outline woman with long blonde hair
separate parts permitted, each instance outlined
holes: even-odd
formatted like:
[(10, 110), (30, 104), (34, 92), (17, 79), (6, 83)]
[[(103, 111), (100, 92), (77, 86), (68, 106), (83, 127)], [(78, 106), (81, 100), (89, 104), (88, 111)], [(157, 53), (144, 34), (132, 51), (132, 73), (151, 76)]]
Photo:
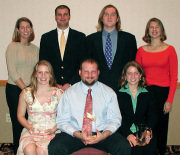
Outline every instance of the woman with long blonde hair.
[[(48, 154), (47, 146), (51, 140), (55, 137), (55, 133), (60, 132), (57, 130), (56, 119), (56, 109), (62, 94), (62, 91), (56, 87), (56, 82), (54, 76), (52, 67), (49, 62), (45, 60), (40, 60), (36, 65), (32, 74), (30, 87), (28, 87), (22, 91), (20, 96), (17, 115), (18, 119), (20, 123), (24, 128), (20, 138), (20, 142), (17, 154), (20, 155), (26, 154), (25, 155), (35, 154), (40, 155), (44, 155)], [(26, 108), (28, 115), (28, 120), (26, 120), (25, 116)]]

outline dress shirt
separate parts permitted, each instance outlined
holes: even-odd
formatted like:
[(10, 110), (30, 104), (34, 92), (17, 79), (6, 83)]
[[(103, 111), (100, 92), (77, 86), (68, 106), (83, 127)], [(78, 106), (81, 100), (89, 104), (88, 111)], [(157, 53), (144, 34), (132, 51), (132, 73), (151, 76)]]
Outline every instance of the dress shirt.
[[(73, 136), (74, 131), (80, 131), (82, 130), (83, 120), (84, 111), (86, 102), (86, 98), (88, 91), (89, 87), (88, 87), (81, 81), (80, 81), (67, 89), (63, 94), (57, 109), (57, 117), (56, 121), (58, 129), (69, 134)], [(91, 96), (92, 94), (93, 109), (92, 116), (93, 114), (96, 118), (96, 122), (92, 122), (92, 132), (96, 132), (96, 128), (99, 131), (103, 131), (108, 130), (112, 132), (113, 133), (120, 127), (122, 118), (118, 104), (116, 93), (109, 87), (100, 82), (96, 82), (91, 88), (92, 89)]]
[[(69, 26), (67, 29), (63, 30), (64, 32), (64, 36), (66, 40), (66, 44), (67, 42), (69, 30)], [(58, 36), (58, 42), (61, 43), (60, 42), (62, 31), (61, 29), (57, 28)], [(59, 46), (60, 49), (60, 44)]]
[[(127, 83), (125, 87), (126, 88), (122, 87), (119, 91), (121, 92), (125, 92), (131, 96), (133, 110), (135, 114), (136, 110), (137, 102), (137, 98), (139, 94), (144, 92), (148, 92), (147, 89), (140, 87), (138, 87), (138, 90), (136, 94), (136, 97), (134, 98), (130, 90), (129, 91), (129, 87)], [(136, 132), (136, 127), (134, 123), (133, 123), (131, 127), (130, 126), (130, 130), (134, 133)]]
[[(114, 57), (116, 53), (117, 47), (117, 42), (118, 32), (115, 28), (114, 30), (110, 32), (110, 37), (112, 44), (112, 62), (114, 59)], [(107, 31), (103, 29), (102, 34), (103, 47), (104, 55), (105, 53), (106, 44), (107, 36), (109, 32), (107, 32)]]

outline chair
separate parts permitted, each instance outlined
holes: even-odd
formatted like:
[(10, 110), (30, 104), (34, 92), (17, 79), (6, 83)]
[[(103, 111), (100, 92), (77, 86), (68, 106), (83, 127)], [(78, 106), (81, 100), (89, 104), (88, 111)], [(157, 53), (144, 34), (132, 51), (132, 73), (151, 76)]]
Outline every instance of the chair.
[(109, 154), (105, 152), (94, 148), (86, 147), (88, 148), (84, 148), (73, 153), (70, 155), (107, 155)]

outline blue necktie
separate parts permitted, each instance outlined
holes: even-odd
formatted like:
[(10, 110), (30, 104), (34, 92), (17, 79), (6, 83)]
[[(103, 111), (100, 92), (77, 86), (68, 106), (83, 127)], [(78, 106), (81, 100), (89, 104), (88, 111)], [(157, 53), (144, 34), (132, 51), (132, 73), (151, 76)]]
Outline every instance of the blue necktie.
[(106, 41), (105, 54), (106, 59), (109, 69), (111, 69), (112, 61), (112, 45), (110, 37), (110, 33), (108, 33)]

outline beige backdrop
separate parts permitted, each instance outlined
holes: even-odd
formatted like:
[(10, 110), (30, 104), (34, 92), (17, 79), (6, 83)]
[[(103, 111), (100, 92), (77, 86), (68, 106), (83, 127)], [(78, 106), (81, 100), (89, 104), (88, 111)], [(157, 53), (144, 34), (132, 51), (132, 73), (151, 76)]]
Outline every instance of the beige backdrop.
[(52, 29), (56, 28), (56, 23), (54, 19), (54, 10), (58, 5), (63, 4), (68, 5), (71, 10), (71, 17), (70, 24), (71, 28), (76, 29), (83, 32), (87, 35), (92, 33), (96, 31), (97, 20), (100, 12), (103, 7), (108, 4), (113, 4), (118, 8), (120, 15), (122, 23), (122, 29), (129, 32), (134, 34), (136, 36), (137, 42), (138, 47), (144, 44), (141, 38), (144, 34), (146, 24), (149, 19), (153, 17), (157, 17), (161, 19), (165, 27), (168, 36), (167, 42), (175, 47), (180, 59), (180, 0), (33, 0), (29, 1), (21, 0), (0, 0), (0, 69), (1, 73), (0, 76), (0, 80), (7, 80), (7, 74), (5, 56), (5, 52), (8, 45), (11, 41), (12, 35), (16, 20), (20, 17), (24, 16), (29, 18), (33, 23), (36, 37), (33, 43), (39, 46), (40, 42), (41, 35), (46, 32)]
[[(180, 59), (180, 0), (33, 0), (29, 1), (21, 0), (0, 0), (0, 73), (0, 80), (7, 80), (7, 72), (6, 67), (5, 52), (8, 45), (11, 41), (12, 35), (16, 20), (20, 17), (24, 16), (29, 18), (33, 23), (36, 37), (33, 43), (39, 46), (40, 42), (41, 35), (46, 32), (52, 29), (56, 28), (56, 23), (54, 19), (54, 10), (58, 5), (63, 4), (68, 5), (71, 10), (71, 17), (70, 24), (71, 28), (76, 29), (83, 32), (87, 35), (92, 33), (96, 31), (97, 20), (100, 12), (103, 7), (108, 4), (114, 4), (118, 9), (120, 14), (122, 25), (122, 30), (132, 33), (136, 36), (137, 42), (138, 47), (144, 44), (141, 38), (144, 34), (145, 27), (148, 20), (153, 17), (157, 17), (161, 19), (165, 27), (166, 32), (168, 38), (166, 42), (174, 46)], [(179, 104), (180, 96), (180, 89), (178, 89), (175, 96), (173, 111), (171, 114), (170, 118), (169, 137), (168, 144), (175, 145), (180, 145), (180, 133), (179, 135), (180, 127), (179, 123), (180, 121), (180, 108)], [(5, 142), (12, 142), (11, 123), (6, 123), (6, 115), (8, 112), (8, 108), (6, 104), (5, 95), (5, 87), (1, 86), (0, 89), (0, 143)]]

